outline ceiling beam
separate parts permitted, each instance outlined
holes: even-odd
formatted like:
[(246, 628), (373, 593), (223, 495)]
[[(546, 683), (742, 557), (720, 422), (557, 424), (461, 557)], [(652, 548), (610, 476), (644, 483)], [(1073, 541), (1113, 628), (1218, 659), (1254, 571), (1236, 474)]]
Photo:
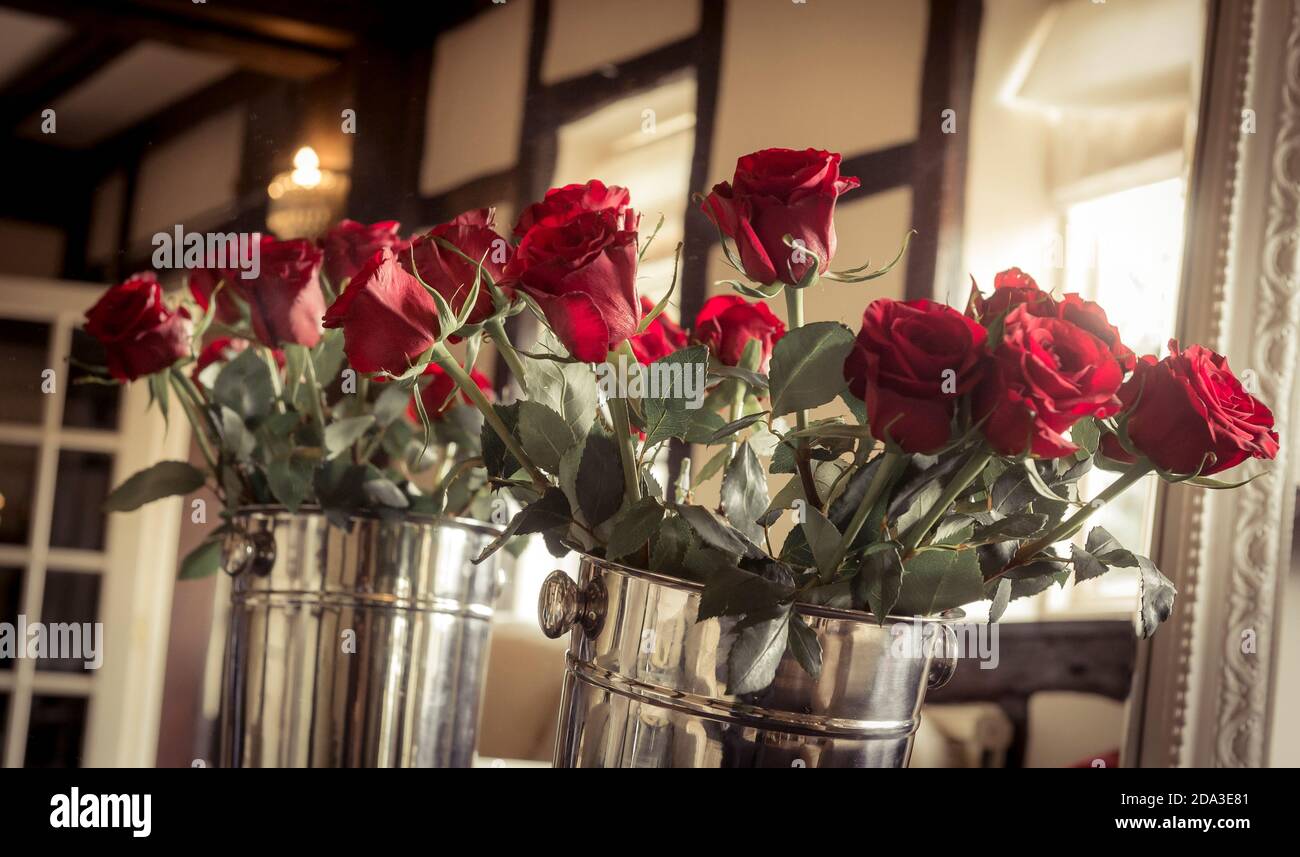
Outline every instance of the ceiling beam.
[(264, 16), (233, 16), (225, 8), (212, 13), (220, 4), (129, 2), (117, 4), (111, 10), (85, 0), (64, 0), (56, 5), (43, 0), (0, 0), (0, 5), (64, 21), (80, 33), (78, 41), (87, 40), (88, 34), (125, 39), (159, 41), (175, 46), (223, 56), (240, 64), (244, 69), (278, 77), (300, 80), (313, 78), (336, 68), (355, 40), (350, 31), (311, 24), (308, 16), (299, 21), (282, 21)]
[(9, 132), (29, 116), (51, 106), (58, 97), (90, 78), (136, 43), (134, 37), (97, 32), (60, 41), (9, 83), (0, 94), (0, 133)]

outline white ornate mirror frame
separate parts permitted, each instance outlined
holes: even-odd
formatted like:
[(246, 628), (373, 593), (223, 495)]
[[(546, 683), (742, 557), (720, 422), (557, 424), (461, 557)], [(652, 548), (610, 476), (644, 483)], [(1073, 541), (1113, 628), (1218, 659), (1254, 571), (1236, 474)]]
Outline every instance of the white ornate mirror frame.
[(1180, 341), (1201, 343), (1226, 355), (1239, 376), (1252, 369), (1260, 398), (1274, 410), (1283, 450), (1266, 475), (1235, 491), (1210, 491), (1162, 485), (1153, 554), (1156, 564), (1177, 584), (1179, 595), (1173, 616), (1152, 640), (1140, 646), (1124, 761), (1127, 766), (1267, 766), (1279, 656), (1281, 588), (1290, 564), (1294, 502), (1293, 451), (1297, 442), (1297, 345), (1300, 329), (1300, 0), (1210, 0), (1201, 107), (1190, 187), (1179, 330)]

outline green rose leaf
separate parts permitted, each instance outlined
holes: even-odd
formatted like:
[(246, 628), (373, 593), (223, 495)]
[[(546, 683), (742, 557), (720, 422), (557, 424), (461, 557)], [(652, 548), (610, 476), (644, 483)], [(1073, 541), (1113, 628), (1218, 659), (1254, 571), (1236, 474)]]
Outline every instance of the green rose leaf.
[(728, 670), (727, 691), (731, 694), (739, 695), (757, 692), (769, 686), (775, 677), (776, 670), (786, 649), (790, 628), (789, 614), (791, 609), (788, 605), (769, 618), (765, 616), (748, 616), (736, 625), (734, 640), (727, 658)]
[(819, 677), (822, 667), (822, 651), (819, 639), (815, 633), (797, 612), (790, 615), (788, 647), (802, 668), (813, 678)]
[(984, 598), (983, 580), (975, 550), (929, 550), (918, 553), (905, 562), (899, 598), (894, 608), (895, 613), (903, 615), (931, 615)]
[(205, 484), (205, 473), (184, 461), (163, 461), (133, 475), (111, 492), (103, 503), (103, 511), (108, 512), (126, 512), (135, 510), (148, 503), (167, 497), (192, 493)]
[(215, 381), (212, 393), (213, 400), (218, 404), (229, 408), (245, 420), (260, 419), (270, 412), (276, 399), (270, 369), (256, 347), (249, 347), (240, 353), (223, 368)]
[(361, 416), (339, 419), (326, 427), (324, 434), (324, 444), (328, 458), (334, 458), (350, 448), (375, 422), (375, 417), (370, 414)]
[(768, 501), (766, 476), (750, 444), (745, 442), (740, 444), (724, 474), (721, 489), (721, 502), (726, 515), (731, 524), (751, 541), (757, 543), (763, 538), (763, 530), (757, 522), (767, 509)]
[(864, 554), (857, 574), (853, 581), (853, 589), (856, 600), (867, 605), (879, 624), (883, 626), (886, 617), (894, 611), (900, 595), (904, 569), (900, 556), (900, 545), (895, 542), (883, 542), (870, 546)]
[(606, 557), (611, 560), (616, 560), (633, 553), (641, 548), (658, 532), (665, 514), (665, 509), (658, 501), (651, 497), (644, 497), (618, 513), (613, 520), (609, 542), (606, 549)]
[(816, 407), (830, 401), (840, 394), (845, 387), (843, 364), (853, 346), (854, 338), (848, 328), (836, 322), (816, 322), (790, 331), (777, 342), (772, 353), (769, 376), (772, 414), (780, 415)]

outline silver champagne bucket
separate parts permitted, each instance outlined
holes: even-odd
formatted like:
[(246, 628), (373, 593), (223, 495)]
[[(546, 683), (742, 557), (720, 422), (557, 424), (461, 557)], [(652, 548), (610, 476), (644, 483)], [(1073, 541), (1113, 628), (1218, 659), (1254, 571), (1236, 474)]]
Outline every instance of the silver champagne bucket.
[(556, 637), (571, 630), (554, 760), (556, 767), (906, 767), (926, 688), (946, 684), (956, 667), (956, 636), (949, 624), (963, 618), (960, 610), (932, 620), (887, 619), (882, 628), (870, 614), (803, 605), (798, 609), (821, 641), (824, 664), (819, 678), (812, 679), (788, 653), (781, 659), (774, 682), (764, 691), (737, 697), (726, 692), (729, 618), (695, 621), (701, 592), (698, 585), (584, 556), (577, 583), (558, 570), (547, 578), (540, 597), (538, 618), (546, 635)]
[(235, 516), (223, 549), (223, 567), (234, 577), (221, 710), (220, 760), (226, 767), (468, 767), (472, 762), (494, 602), (500, 584), (494, 560), (475, 566), (471, 560), (500, 532), (497, 528), (468, 520), (407, 517), (396, 520), (355, 517), (350, 533), (331, 525), (320, 512), (255, 507)]

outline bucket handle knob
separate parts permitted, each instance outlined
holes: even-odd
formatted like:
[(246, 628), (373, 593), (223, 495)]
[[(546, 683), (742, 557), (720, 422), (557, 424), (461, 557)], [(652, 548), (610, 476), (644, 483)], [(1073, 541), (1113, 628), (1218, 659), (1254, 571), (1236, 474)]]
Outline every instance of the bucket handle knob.
[(930, 690), (941, 688), (949, 682), (955, 674), (957, 666), (958, 643), (955, 631), (949, 624), (936, 624), (940, 632), (932, 641), (933, 657), (930, 668), (927, 685)]
[(564, 571), (556, 570), (548, 575), (541, 586), (538, 605), (538, 620), (544, 635), (552, 639), (559, 638), (575, 625), (580, 626), (588, 636), (593, 636), (599, 631), (603, 621), (606, 603), (606, 593), (603, 583), (595, 577), (582, 590)]
[(228, 574), (233, 577), (248, 571), (263, 577), (270, 572), (275, 560), (275, 544), (274, 537), (270, 531), (263, 530), (251, 533), (239, 526), (235, 526), (225, 535), (222, 545), (222, 569)]

